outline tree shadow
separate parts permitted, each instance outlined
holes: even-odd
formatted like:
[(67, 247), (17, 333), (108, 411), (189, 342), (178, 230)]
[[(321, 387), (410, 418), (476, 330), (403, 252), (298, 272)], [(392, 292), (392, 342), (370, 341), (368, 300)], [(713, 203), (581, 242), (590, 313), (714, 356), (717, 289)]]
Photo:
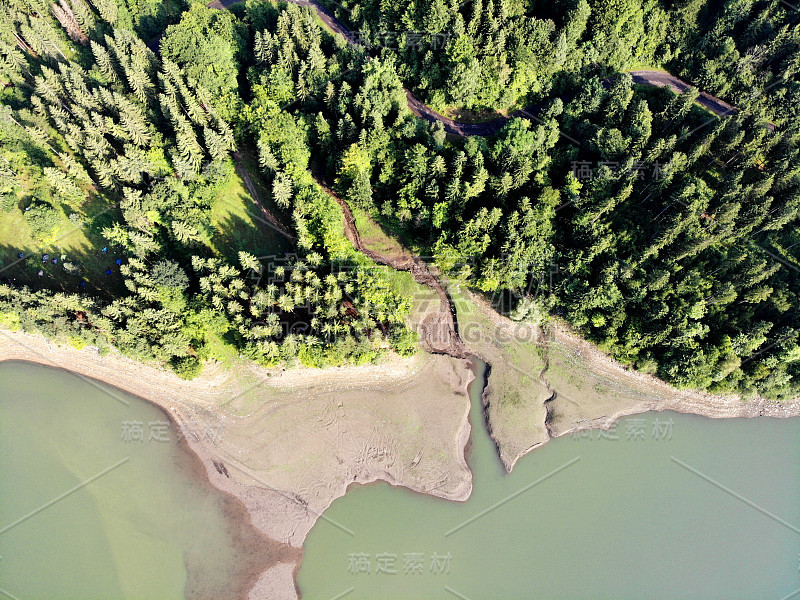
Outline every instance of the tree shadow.
[(242, 251), (250, 253), (257, 257), (274, 255), (281, 256), (293, 250), (293, 244), (270, 224), (249, 196), (240, 193), (239, 199), (248, 204), (246, 212), (250, 220), (246, 220), (239, 215), (232, 214), (217, 222), (214, 227), (214, 234), (211, 241), (214, 250), (220, 255), (235, 265), (239, 265), (238, 253)]
[[(30, 246), (22, 249), (5, 244), (0, 244), (0, 278), (16, 286), (25, 286), (37, 290), (42, 289), (56, 292), (86, 294), (100, 297), (110, 300), (128, 293), (117, 260), (123, 264), (127, 263), (127, 257), (119, 250), (109, 247), (107, 253), (96, 250), (102, 256), (97, 256), (94, 248), (88, 251), (62, 250), (57, 248), (37, 247)], [(21, 259), (19, 253), (24, 255)]]
[[(0, 277), (16, 285), (25, 285), (33, 289), (45, 289), (67, 293), (89, 293), (111, 299), (127, 293), (119, 267), (127, 261), (127, 257), (122, 249), (114, 247), (103, 237), (102, 230), (121, 218), (118, 209), (99, 196), (92, 196), (80, 211), (63, 204), (59, 205), (65, 215), (78, 214), (81, 220), (67, 220), (53, 241), (45, 242), (29, 239), (19, 247), (6, 243), (0, 245)], [(74, 246), (72, 237), (82, 233), (89, 245)], [(24, 198), (19, 206), (26, 204)]]

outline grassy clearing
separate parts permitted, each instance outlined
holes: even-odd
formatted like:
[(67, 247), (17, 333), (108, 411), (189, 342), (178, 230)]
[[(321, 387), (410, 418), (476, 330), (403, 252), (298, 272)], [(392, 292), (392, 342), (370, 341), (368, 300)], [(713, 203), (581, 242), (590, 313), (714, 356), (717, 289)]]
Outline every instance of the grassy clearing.
[[(17, 207), (9, 212), (0, 212), (0, 277), (34, 288), (45, 288), (67, 292), (79, 292), (112, 297), (127, 294), (117, 261), (128, 262), (124, 251), (109, 244), (102, 235), (102, 229), (120, 216), (115, 208), (110, 209), (106, 200), (96, 197), (83, 207), (83, 225), (79, 226), (68, 218), (75, 211), (67, 206), (56, 206), (59, 216), (58, 228), (51, 241), (43, 242), (37, 239), (26, 220), (24, 211)], [(246, 251), (258, 256), (282, 255), (291, 249), (291, 244), (264, 219), (259, 207), (249, 193), (238, 173), (232, 172), (227, 181), (218, 189), (211, 216), (215, 232), (211, 240), (210, 251), (238, 265), (238, 251)], [(269, 195), (259, 176), (257, 167), (251, 158), (244, 161), (263, 202), (268, 201)], [(49, 255), (47, 263), (42, 260), (44, 253)], [(19, 253), (24, 253), (25, 259), (19, 259)], [(79, 286), (85, 280), (85, 288)]]
[[(237, 172), (233, 172), (226, 184), (219, 189), (212, 210), (212, 221), (215, 231), (212, 241), (213, 250), (233, 263), (238, 265), (238, 251), (246, 251), (258, 257), (277, 255), (282, 255), (291, 249), (291, 243), (264, 219), (259, 207), (246, 188), (244, 182)], [(254, 183), (258, 188), (258, 184), (251, 173)], [(264, 193), (259, 189), (263, 201)]]
[(400, 242), (378, 223), (362, 210), (357, 208), (352, 208), (353, 215), (356, 223), (356, 226), (363, 241), (369, 248), (388, 257), (397, 257), (407, 253)]
[[(396, 270), (387, 266), (380, 266), (384, 271), (387, 283), (392, 291), (402, 296), (410, 298), (412, 302), (409, 318), (409, 324), (412, 329), (417, 330), (420, 323), (429, 312), (438, 310), (439, 302), (438, 295), (429, 287), (416, 282), (410, 272)], [(397, 257), (407, 253), (400, 243), (392, 237), (375, 221), (360, 209), (352, 209), (357, 228), (364, 244), (370, 249), (388, 257)]]
[[(107, 244), (99, 232), (114, 213), (98, 200), (86, 206), (83, 227), (71, 222), (67, 213), (75, 212), (66, 206), (56, 207), (59, 213), (59, 225), (52, 241), (42, 242), (35, 237), (25, 218), (23, 211), (16, 208), (10, 212), (0, 212), (0, 276), (15, 282), (37, 288), (42, 287), (69, 292), (81, 291), (80, 282), (85, 279), (87, 283), (84, 290), (105, 295), (112, 295), (124, 288), (116, 260), (126, 258), (110, 246), (106, 254), (101, 251)], [(46, 264), (42, 259), (44, 254), (50, 255)], [(74, 266), (74, 270), (68, 270), (65, 264)], [(20, 252), (26, 256), (23, 260), (18, 257)], [(57, 259), (57, 264), (52, 264), (52, 259)]]
[(407, 236), (406, 232), (400, 229), (396, 229), (387, 224), (381, 223), (362, 210), (351, 206), (358, 230), (363, 240), (369, 247), (386, 254), (397, 255), (405, 251), (422, 256), (426, 254), (427, 250), (421, 247)]

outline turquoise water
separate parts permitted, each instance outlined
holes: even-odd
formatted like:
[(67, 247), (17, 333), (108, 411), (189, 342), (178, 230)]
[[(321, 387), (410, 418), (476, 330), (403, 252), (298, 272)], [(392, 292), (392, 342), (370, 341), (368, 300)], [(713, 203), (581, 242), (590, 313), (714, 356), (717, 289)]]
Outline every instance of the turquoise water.
[[(800, 598), (800, 419), (713, 420), (671, 413), (651, 413), (623, 420), (607, 438), (596, 432), (555, 440), (522, 459), (511, 475), (505, 475), (479, 416), (479, 398), (473, 393), (473, 496), (463, 504), (442, 501), (383, 484), (355, 486), (325, 513), (342, 528), (320, 519), (310, 533), (299, 578), (305, 599), (361, 598), (562, 599), (724, 599)], [(241, 533), (234, 530), (227, 500), (198, 478), (195, 458), (181, 445), (163, 413), (148, 403), (64, 372), (24, 363), (1, 363), (0, 368), (0, 594), (21, 600), (59, 598), (232, 598), (236, 576), (255, 568), (262, 547), (242, 547)], [(137, 439), (135, 423), (141, 423), (142, 442)]]
[(245, 560), (229, 512), (231, 499), (213, 491), (203, 479), (195, 457), (177, 441), (178, 434), (160, 410), (146, 402), (94, 382), (89, 382), (66, 372), (30, 364), (13, 362), (0, 365), (0, 598), (37, 599), (129, 599), (228, 598)]
[(621, 421), (607, 438), (597, 432), (554, 440), (520, 460), (512, 474), (505, 475), (479, 416), (479, 383), (472, 388), (473, 447), (469, 464), (474, 474), (474, 492), (465, 504), (450, 503), (384, 484), (353, 486), (345, 496), (335, 501), (325, 515), (353, 534), (320, 519), (307, 537), (299, 583), (306, 599), (454, 599), (479, 600), (525, 598), (548, 599), (782, 599), (800, 589), (800, 419), (714, 420), (673, 413), (649, 413)]

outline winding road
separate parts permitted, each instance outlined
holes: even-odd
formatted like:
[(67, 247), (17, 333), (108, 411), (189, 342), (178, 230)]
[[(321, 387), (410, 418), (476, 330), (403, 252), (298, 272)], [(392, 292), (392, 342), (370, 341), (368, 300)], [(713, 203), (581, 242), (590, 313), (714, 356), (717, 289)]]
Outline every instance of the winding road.
[[(459, 136), (487, 136), (499, 132), (510, 118), (518, 117), (535, 120), (545, 103), (540, 103), (521, 109), (515, 110), (508, 115), (477, 123), (462, 123), (440, 114), (416, 98), (410, 90), (405, 89), (409, 108), (414, 115), (430, 122), (441, 122), (448, 134)], [(666, 87), (679, 94), (692, 87), (690, 84), (666, 72), (653, 70), (629, 70), (635, 84), (657, 87)], [(342, 35), (351, 45), (361, 45), (360, 37), (355, 35), (322, 4), (317, 0), (286, 0), (299, 6), (312, 8), (332, 33)], [(738, 112), (735, 107), (705, 92), (701, 91), (696, 101), (699, 105), (718, 116), (725, 116)], [(242, 0), (216, 0), (206, 5), (210, 8), (223, 10), (228, 9)], [(609, 85), (613, 78), (608, 78), (603, 81), (603, 85)], [(770, 124), (770, 129), (774, 129), (774, 125)]]
[[(415, 281), (433, 289), (440, 298), (440, 309), (426, 318), (422, 325), (421, 342), (430, 352), (445, 354), (461, 359), (468, 358), (470, 354), (459, 335), (456, 312), (451, 298), (436, 272), (418, 256), (406, 256), (398, 258), (387, 257), (367, 247), (361, 239), (351, 209), (347, 202), (325, 186), (320, 179), (316, 178), (323, 189), (335, 199), (343, 211), (345, 230), (354, 247), (377, 263), (401, 270), (410, 271)], [(405, 88), (408, 107), (414, 115), (430, 122), (441, 122), (446, 133), (457, 136), (487, 136), (497, 133), (511, 118), (518, 117), (535, 120), (546, 103), (541, 103), (513, 111), (508, 115), (477, 123), (462, 123), (440, 114), (416, 98), (410, 90)], [(656, 87), (666, 87), (679, 94), (694, 86), (666, 72), (653, 70), (629, 71), (635, 84)], [(317, 0), (287, 0), (299, 6), (312, 8), (332, 33), (342, 35), (351, 45), (361, 45), (360, 36), (355, 35), (324, 6)], [(699, 105), (718, 116), (725, 116), (738, 112), (735, 107), (705, 92), (700, 92), (696, 101)], [(222, 10), (228, 9), (241, 0), (213, 0), (207, 7)], [(157, 53), (160, 39), (151, 40), (148, 45)], [(602, 81), (606, 88), (612, 83), (613, 76)], [(270, 213), (267, 218), (275, 225), (279, 225)], [(291, 236), (282, 227), (282, 235)]]
[(452, 299), (435, 268), (429, 265), (418, 256), (406, 253), (397, 257), (388, 257), (368, 247), (363, 241), (357, 228), (354, 216), (348, 203), (322, 183), (321, 179), (317, 177), (317, 182), (340, 206), (343, 212), (345, 232), (347, 237), (356, 249), (378, 264), (402, 271), (409, 271), (416, 282), (431, 288), (439, 298), (439, 309), (426, 315), (420, 324), (420, 341), (429, 352), (436, 354), (443, 354), (456, 358), (465, 359), (471, 356), (459, 335), (456, 309)]

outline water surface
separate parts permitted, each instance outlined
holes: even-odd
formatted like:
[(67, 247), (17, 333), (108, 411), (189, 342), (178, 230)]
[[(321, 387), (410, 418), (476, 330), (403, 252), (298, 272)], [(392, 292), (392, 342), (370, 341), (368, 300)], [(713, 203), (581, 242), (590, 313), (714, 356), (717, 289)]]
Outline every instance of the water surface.
[(474, 474), (473, 496), (464, 504), (447, 502), (383, 484), (353, 487), (324, 514), (343, 528), (319, 519), (307, 538), (299, 582), (305, 598), (510, 600), (515, 598), (640, 600), (645, 599), (782, 599), (796, 591), (800, 599), (800, 419), (715, 420), (667, 412), (645, 414), (623, 420), (606, 436), (597, 432), (554, 440), (520, 460), (511, 475), (505, 475), (480, 417), (479, 380), (472, 390), (473, 446), (469, 464)]
[(22, 600), (63, 598), (72, 599), (130, 599), (231, 598), (258, 562), (249, 553), (261, 543), (261, 537), (244, 529), (234, 500), (210, 488), (197, 458), (179, 440), (179, 434), (162, 411), (147, 402), (101, 384), (58, 370), (22, 362), (0, 362), (0, 557), (0, 589)]

